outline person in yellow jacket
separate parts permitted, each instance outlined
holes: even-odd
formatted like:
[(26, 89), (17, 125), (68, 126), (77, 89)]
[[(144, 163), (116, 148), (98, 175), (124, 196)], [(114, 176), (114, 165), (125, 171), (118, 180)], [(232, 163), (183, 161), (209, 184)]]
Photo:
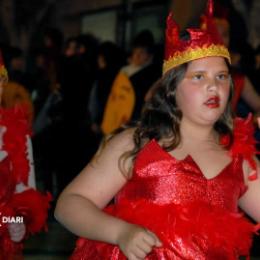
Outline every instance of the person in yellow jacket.
[(13, 81), (12, 81), (5, 83), (5, 87), (3, 91), (2, 98), (2, 107), (7, 108), (13, 108), (16, 106), (22, 105), (22, 107), (26, 107), (25, 111), (26, 113), (26, 118), (31, 126), (34, 114), (33, 104), (29, 93), (25, 88), (25, 87), (18, 83)]
[(134, 41), (132, 53), (130, 60), (130, 64), (122, 68), (115, 79), (106, 105), (101, 126), (102, 131), (105, 135), (109, 134), (118, 128), (123, 124), (128, 123), (129, 121), (138, 119), (144, 102), (144, 98), (146, 93), (156, 80), (160, 77), (161, 71), (153, 62), (154, 42), (153, 36), (150, 31), (144, 30), (137, 35)]
[(101, 127), (103, 133), (108, 134), (112, 132), (121, 125), (127, 123), (131, 117), (134, 108), (135, 102), (135, 96), (133, 87), (127, 75), (123, 72), (119, 72), (119, 73), (116, 77), (111, 90), (107, 103), (104, 113), (104, 115)]

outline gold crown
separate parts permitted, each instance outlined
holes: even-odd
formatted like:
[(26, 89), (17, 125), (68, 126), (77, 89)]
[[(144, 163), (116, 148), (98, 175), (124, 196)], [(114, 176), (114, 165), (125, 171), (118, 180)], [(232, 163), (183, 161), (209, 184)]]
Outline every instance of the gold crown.
[(218, 45), (212, 44), (213, 45), (202, 47), (198, 47), (194, 49), (193, 48), (189, 48), (186, 50), (182, 52), (177, 52), (171, 57), (167, 60), (164, 61), (163, 66), (163, 74), (164, 74), (169, 70), (175, 67), (184, 63), (186, 63), (193, 60), (206, 57), (219, 56), (224, 57), (228, 59), (229, 63), (231, 63), (231, 61), (229, 53), (226, 47), (222, 45)]
[(173, 14), (171, 12), (167, 19), (166, 37), (165, 46), (165, 57), (163, 65), (163, 74), (175, 67), (184, 63), (197, 59), (207, 57), (217, 56), (227, 58), (230, 63), (231, 63), (230, 55), (228, 50), (225, 46), (218, 32), (213, 16), (213, 1), (209, 0), (207, 8), (206, 13), (202, 18), (202, 26), (199, 28), (191, 28), (185, 29), (189, 35), (189, 39), (185, 40), (180, 38), (180, 30), (178, 25), (173, 18)]

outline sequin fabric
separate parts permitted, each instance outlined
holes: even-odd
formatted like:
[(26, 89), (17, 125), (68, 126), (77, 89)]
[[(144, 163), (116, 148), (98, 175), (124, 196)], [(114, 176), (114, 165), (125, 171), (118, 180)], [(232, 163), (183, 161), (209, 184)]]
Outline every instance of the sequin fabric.
[(135, 163), (134, 176), (125, 188), (121, 192), (118, 197), (118, 202), (131, 197), (132, 200), (138, 200), (141, 198), (160, 205), (170, 203), (181, 204), (190, 203), (193, 201), (200, 201), (209, 202), (214, 205), (217, 205), (233, 212), (237, 210), (237, 201), (242, 192), (246, 189), (243, 183), (242, 166), (241, 162), (238, 158), (233, 160), (214, 178), (210, 179), (206, 179), (201, 171), (190, 155), (183, 160), (178, 161), (171, 155), (163, 150), (155, 140), (152, 140), (142, 151), (139, 155)]
[[(134, 164), (134, 173), (132, 178), (123, 188), (116, 197), (115, 205), (108, 207), (105, 212), (130, 222), (143, 226), (154, 232), (163, 241), (163, 247), (155, 248), (145, 259), (150, 260), (161, 259), (159, 260), (182, 259), (214, 260), (225, 259), (232, 260), (244, 255), (248, 255), (251, 243), (251, 238), (254, 231), (254, 226), (246, 220), (238, 210), (237, 203), (240, 197), (247, 189), (243, 181), (242, 162), (242, 156), (238, 155), (233, 157), (230, 163), (221, 170), (217, 176), (211, 179), (206, 179), (195, 161), (189, 156), (182, 160), (178, 160), (162, 149), (155, 140), (151, 140), (139, 153)], [(105, 259), (118, 260), (126, 259), (117, 246), (111, 245), (82, 238), (77, 241), (77, 246), (71, 259), (76, 260), (90, 259), (97, 260)]]

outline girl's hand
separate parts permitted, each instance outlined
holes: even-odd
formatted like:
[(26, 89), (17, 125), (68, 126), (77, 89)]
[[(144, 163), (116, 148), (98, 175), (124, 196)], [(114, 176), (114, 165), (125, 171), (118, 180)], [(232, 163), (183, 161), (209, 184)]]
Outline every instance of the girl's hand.
[(152, 250), (154, 246), (158, 247), (162, 246), (162, 244), (158, 237), (155, 234), (148, 230), (139, 226), (129, 224), (128, 226), (128, 223), (125, 229), (119, 236), (118, 240), (118, 244), (120, 248), (126, 257), (130, 260), (138, 260), (145, 259), (145, 258)]
[(12, 223), (8, 224), (8, 229), (10, 236), (11, 240), (14, 242), (20, 242), (24, 237), (26, 233), (26, 229), (25, 224), (21, 223)]

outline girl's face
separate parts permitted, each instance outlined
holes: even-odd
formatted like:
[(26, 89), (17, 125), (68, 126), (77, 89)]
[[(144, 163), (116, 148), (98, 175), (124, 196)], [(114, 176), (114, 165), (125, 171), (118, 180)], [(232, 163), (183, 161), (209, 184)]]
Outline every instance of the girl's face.
[(225, 110), (230, 92), (230, 86), (231, 80), (228, 67), (223, 57), (207, 57), (192, 61), (188, 65), (184, 78), (177, 87), (176, 92), (176, 101), (179, 108), (182, 112), (182, 120), (186, 120), (205, 125), (213, 125), (218, 120)]

